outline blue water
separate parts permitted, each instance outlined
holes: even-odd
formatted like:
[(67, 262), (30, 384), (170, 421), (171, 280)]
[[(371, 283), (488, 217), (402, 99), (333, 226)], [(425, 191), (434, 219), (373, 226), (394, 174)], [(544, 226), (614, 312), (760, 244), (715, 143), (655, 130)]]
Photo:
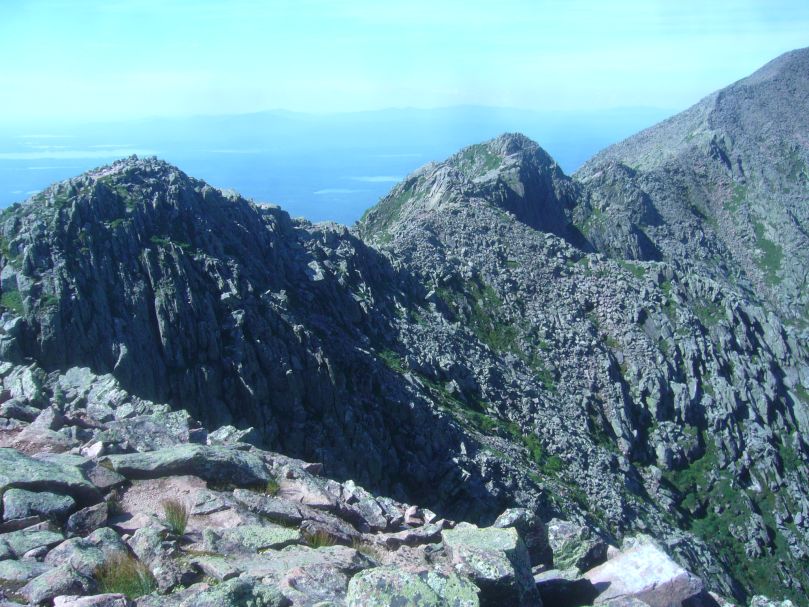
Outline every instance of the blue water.
[(231, 188), (254, 200), (279, 204), (294, 216), (302, 216), (314, 221), (331, 220), (350, 225), (409, 173), (431, 160), (442, 160), (464, 146), (483, 141), (506, 131), (519, 131), (537, 140), (569, 174), (600, 149), (666, 117), (665, 109), (621, 109), (598, 113), (538, 112), (469, 107), (432, 110), (391, 110), (350, 114), (316, 115), (274, 112), (235, 116), (160, 119), (88, 125), (30, 125), (0, 132), (0, 208), (23, 200), (55, 181), (63, 180), (132, 153), (156, 155), (176, 165), (188, 174), (221, 188)]

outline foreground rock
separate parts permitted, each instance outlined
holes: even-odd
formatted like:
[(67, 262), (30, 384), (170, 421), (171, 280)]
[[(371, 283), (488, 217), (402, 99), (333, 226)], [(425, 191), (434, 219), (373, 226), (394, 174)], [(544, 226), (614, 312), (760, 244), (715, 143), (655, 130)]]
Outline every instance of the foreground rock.
[(444, 575), (433, 571), (411, 572), (389, 567), (368, 569), (354, 576), (349, 583), (346, 601), (347, 607), (387, 607), (393, 605), (404, 607), (474, 607), (489, 604), (478, 600), (478, 589), (469, 580), (454, 574)]
[(540, 599), (531, 572), (529, 554), (515, 528), (490, 528), (482, 529), (466, 523), (461, 523), (455, 529), (442, 532), (442, 537), (450, 559), (456, 571), (470, 577), (481, 590), (480, 596), (481, 606), (486, 607), (507, 604), (523, 607), (539, 605)]
[(585, 573), (584, 577), (591, 582), (599, 594), (595, 602), (600, 604), (619, 599), (631, 598), (640, 600), (652, 607), (677, 607), (700, 594), (704, 588), (701, 580), (681, 567), (651, 542), (644, 542), (620, 553), (605, 563)]

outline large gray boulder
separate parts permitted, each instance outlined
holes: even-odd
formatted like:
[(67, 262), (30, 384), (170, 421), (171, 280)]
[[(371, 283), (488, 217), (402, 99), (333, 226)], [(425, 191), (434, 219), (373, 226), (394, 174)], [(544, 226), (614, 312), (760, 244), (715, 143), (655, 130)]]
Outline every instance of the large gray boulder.
[(3, 512), (3, 520), (7, 521), (35, 516), (60, 522), (64, 520), (75, 506), (75, 501), (69, 496), (45, 491), (41, 492), (36, 492), (15, 488), (10, 488), (2, 494)]
[(600, 593), (595, 602), (600, 605), (614, 599), (629, 597), (644, 601), (651, 607), (679, 607), (685, 601), (703, 592), (703, 584), (700, 579), (684, 569), (653, 543), (647, 542), (637, 545), (619, 554), (605, 563), (585, 573), (584, 577), (590, 581)]
[(127, 547), (115, 532), (109, 528), (100, 528), (84, 538), (73, 538), (65, 541), (49, 551), (44, 560), (46, 564), (53, 567), (60, 566), (67, 566), (90, 578), (96, 569), (115, 556), (120, 556), (127, 553)]
[(66, 595), (60, 596), (54, 598), (54, 607), (130, 607), (131, 603), (124, 595), (109, 593), (82, 597)]
[(150, 452), (113, 455), (107, 456), (104, 460), (113, 470), (129, 479), (148, 479), (169, 476), (194, 475), (210, 482), (245, 486), (267, 483), (272, 477), (261, 458), (254, 454), (225, 447), (190, 444), (183, 444)]
[(525, 546), (515, 528), (482, 528), (466, 523), (461, 523), (451, 530), (442, 530), (442, 539), (448, 554), (456, 571), (471, 578), (480, 589), (480, 603), (483, 607), (492, 606), (512, 605), (522, 607), (532, 607), (542, 605), (531, 573), (529, 556)]
[(349, 577), (343, 572), (336, 568), (328, 565), (314, 565), (312, 566), (295, 568), (287, 572), (285, 576), (279, 581), (279, 590), (297, 607), (313, 607), (325, 604), (344, 604), (349, 581)]
[(9, 555), (4, 558), (19, 558), (29, 551), (41, 548), (47, 548), (61, 543), (64, 539), (63, 535), (59, 532), (37, 524), (36, 526), (3, 534), (0, 534), (0, 541), (6, 549)]
[(598, 595), (598, 591), (588, 579), (582, 578), (576, 567), (562, 571), (554, 569), (544, 571), (535, 575), (534, 579), (544, 607), (575, 607), (587, 605), (591, 605), (593, 601)]
[(50, 565), (32, 560), (18, 560), (6, 559), (0, 561), (0, 585), (4, 582), (11, 582), (24, 583), (44, 573), (52, 568)]
[(87, 480), (78, 468), (49, 461), (40, 461), (10, 448), (0, 448), (0, 493), (9, 488), (19, 488), (34, 491), (44, 491), (69, 495), (76, 499), (80, 503), (94, 503), (100, 500), (99, 490)]
[(271, 548), (278, 549), (301, 541), (301, 535), (300, 530), (269, 523), (265, 525), (242, 525), (237, 527), (215, 531), (207, 528), (203, 534), (203, 542), (206, 550), (224, 554), (241, 553), (254, 553)]
[(77, 571), (69, 565), (65, 564), (52, 569), (33, 579), (20, 589), (19, 593), (32, 605), (36, 605), (51, 600), (60, 595), (81, 595), (86, 594), (94, 588), (95, 584), (93, 580)]
[(82, 509), (72, 514), (68, 519), (65, 525), (65, 531), (72, 535), (85, 535), (106, 525), (108, 516), (108, 507), (107, 503), (103, 501), (99, 503)]
[(553, 554), (549, 543), (547, 527), (537, 515), (525, 508), (511, 508), (504, 511), (494, 522), (492, 526), (500, 528), (514, 527), (518, 532), (528, 551), (532, 567), (539, 564), (550, 565), (553, 560)]

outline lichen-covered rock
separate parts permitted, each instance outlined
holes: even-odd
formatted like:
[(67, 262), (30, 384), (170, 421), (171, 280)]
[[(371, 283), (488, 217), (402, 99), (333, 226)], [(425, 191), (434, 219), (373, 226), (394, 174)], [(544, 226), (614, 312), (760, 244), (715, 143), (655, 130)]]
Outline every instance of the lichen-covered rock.
[(597, 596), (599, 592), (588, 579), (581, 577), (580, 572), (575, 568), (562, 571), (554, 569), (543, 571), (535, 575), (534, 579), (544, 607), (554, 607), (586, 605), (590, 605)]
[(160, 590), (165, 592), (190, 584), (195, 578), (196, 569), (193, 564), (186, 559), (182, 558), (176, 540), (168, 539), (164, 529), (155, 525), (149, 525), (138, 529), (128, 541), (128, 545), (141, 561), (147, 565), (155, 579)]
[(108, 516), (108, 507), (107, 503), (103, 501), (99, 503), (79, 510), (70, 515), (65, 525), (65, 531), (70, 534), (75, 535), (86, 535), (97, 529), (106, 525)]
[(12, 558), (19, 558), (28, 552), (40, 548), (45, 548), (57, 545), (63, 541), (64, 537), (61, 532), (55, 531), (41, 525), (37, 525), (29, 528), (2, 534), (0, 534), (0, 542), (7, 546)]
[(532, 566), (542, 564), (548, 566), (553, 562), (553, 554), (549, 543), (547, 527), (536, 513), (531, 512), (524, 508), (510, 508), (502, 513), (495, 521), (492, 526), (501, 528), (512, 527), (516, 529), (527, 548)]
[(203, 538), (205, 548), (212, 551), (227, 554), (239, 552), (246, 552), (253, 553), (268, 549), (278, 549), (288, 545), (300, 542), (302, 538), (299, 530), (269, 523), (265, 525), (247, 525), (215, 531), (210, 529), (205, 530)]
[(515, 528), (479, 528), (473, 525), (462, 523), (451, 530), (443, 530), (442, 536), (447, 552), (456, 571), (471, 578), (480, 589), (480, 602), (483, 607), (506, 604), (524, 607), (537, 606), (540, 602), (532, 574), (527, 550)]
[(131, 603), (125, 595), (108, 593), (89, 596), (58, 596), (54, 598), (53, 607), (130, 607)]
[(51, 569), (31, 580), (18, 591), (31, 605), (37, 605), (61, 595), (80, 595), (89, 593), (96, 585), (93, 580), (77, 571), (69, 565), (61, 565)]
[(52, 567), (66, 565), (88, 577), (92, 577), (96, 569), (115, 556), (120, 556), (127, 553), (127, 547), (117, 534), (111, 528), (102, 528), (94, 531), (86, 537), (68, 539), (49, 551), (44, 560), (45, 563)]
[(33, 560), (21, 560), (5, 559), (0, 561), (0, 581), (13, 582), (26, 582), (44, 573), (53, 567), (50, 565)]
[(270, 586), (254, 580), (240, 578), (223, 582), (191, 596), (180, 603), (180, 607), (287, 607), (291, 602), (274, 586)]
[(8, 448), (0, 448), (0, 491), (10, 488), (19, 488), (34, 491), (43, 491), (70, 495), (80, 503), (94, 503), (100, 499), (100, 495), (96, 487), (87, 480), (78, 468), (32, 458), (14, 449)]
[(601, 538), (595, 537), (588, 528), (571, 522), (552, 518), (547, 527), (550, 546), (552, 550), (554, 567), (558, 569), (566, 569), (574, 567), (583, 572), (605, 561), (607, 553), (607, 544)]
[(353, 577), (349, 583), (345, 602), (348, 607), (387, 607), (393, 605), (404, 607), (477, 607), (478, 603), (477, 590), (473, 584), (453, 574), (446, 576), (433, 572), (412, 572), (390, 567), (378, 567), (363, 571)]
[(335, 567), (327, 565), (313, 565), (290, 569), (279, 582), (279, 589), (292, 603), (296, 607), (313, 607), (326, 604), (344, 604), (350, 577)]
[(265, 484), (272, 478), (263, 461), (251, 453), (219, 446), (208, 446), (192, 444), (182, 444), (150, 452), (114, 455), (106, 456), (103, 461), (108, 463), (112, 469), (129, 479), (142, 479), (186, 475), (196, 476), (211, 482), (237, 485), (238, 486)]
[(750, 600), (749, 607), (794, 607), (793, 601), (785, 600), (782, 601), (769, 599), (769, 598), (762, 595), (755, 595)]

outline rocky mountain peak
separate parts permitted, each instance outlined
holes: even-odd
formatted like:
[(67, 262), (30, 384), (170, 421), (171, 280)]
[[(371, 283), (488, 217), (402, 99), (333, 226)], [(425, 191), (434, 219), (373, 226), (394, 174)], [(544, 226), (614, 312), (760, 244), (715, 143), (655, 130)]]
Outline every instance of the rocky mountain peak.
[(748, 85), (754, 85), (773, 80), (786, 80), (805, 81), (809, 76), (809, 47), (805, 48), (797, 49), (787, 52), (769, 62), (749, 76), (739, 82)]
[(578, 245), (582, 242), (568, 216), (576, 197), (576, 186), (551, 157), (538, 144), (522, 134), (508, 133), (487, 142), (466, 147), (443, 162), (429, 164), (409, 176), (398, 185), (360, 220), (358, 230), (362, 236), (384, 243), (395, 239), (396, 234), (407, 230), (415, 223), (423, 223), (436, 213), (456, 213), (461, 209), (484, 205), (509, 213), (533, 228), (559, 235)]
[[(576, 225), (599, 251), (634, 259), (662, 259), (699, 266), (701, 271), (765, 300), (798, 326), (806, 326), (809, 315), (809, 293), (806, 289), (809, 243), (809, 215), (806, 204), (809, 182), (809, 48), (782, 55), (751, 75), (709, 96), (687, 110), (600, 152), (574, 175), (583, 192), (574, 214)], [(616, 162), (633, 169), (620, 174), (614, 170)]]

